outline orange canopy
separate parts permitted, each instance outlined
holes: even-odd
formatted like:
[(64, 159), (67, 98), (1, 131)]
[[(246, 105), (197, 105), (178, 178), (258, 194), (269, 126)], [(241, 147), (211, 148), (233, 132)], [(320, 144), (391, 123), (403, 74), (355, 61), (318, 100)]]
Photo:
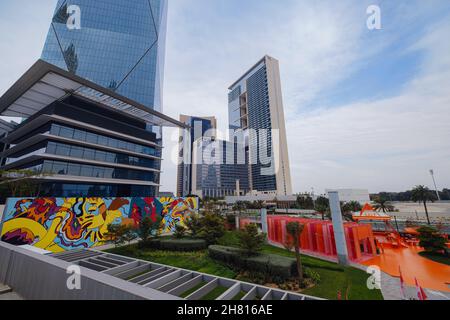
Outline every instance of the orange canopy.
[(381, 212), (377, 212), (369, 203), (366, 203), (360, 213), (358, 214), (353, 215), (353, 218), (355, 221), (366, 220), (389, 221), (391, 220), (391, 217), (385, 213)]

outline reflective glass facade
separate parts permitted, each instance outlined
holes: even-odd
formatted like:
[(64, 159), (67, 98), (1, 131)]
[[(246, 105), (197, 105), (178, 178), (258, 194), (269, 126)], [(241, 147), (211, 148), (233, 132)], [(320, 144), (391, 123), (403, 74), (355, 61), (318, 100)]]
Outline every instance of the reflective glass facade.
[[(158, 111), (162, 111), (162, 92), (167, 6), (167, 0), (135, 0), (131, 1), (121, 0), (58, 0), (41, 59), (87, 79)], [(66, 23), (72, 19), (79, 20), (80, 29), (69, 29)], [(80, 16), (68, 12), (71, 6), (78, 6), (80, 10)]]
[(156, 156), (160, 153), (153, 147), (145, 146), (138, 144), (110, 137), (104, 135), (91, 132), (84, 130), (78, 129), (65, 125), (53, 124), (51, 127), (50, 134), (66, 138), (109, 147), (139, 153), (146, 155)]
[(159, 184), (161, 159), (160, 160), (161, 149), (156, 142), (156, 134), (146, 130), (145, 122), (121, 117), (116, 113), (69, 95), (65, 100), (55, 102), (21, 124), (16, 131), (7, 136), (8, 150), (0, 157), (5, 158), (4, 170), (27, 169), (42, 175), (41, 196), (63, 197), (67, 196), (104, 197), (156, 196)]
[[(247, 148), (249, 163), (250, 189), (254, 191), (267, 192), (277, 191), (277, 175), (273, 167), (274, 158), (272, 130), (280, 125), (277, 123), (275, 127), (271, 116), (272, 110), (277, 108), (271, 105), (269, 93), (269, 87), (268, 68), (267, 64), (268, 58), (267, 56), (253, 67), (233, 85), (229, 89), (228, 103), (229, 119), (229, 129), (234, 132), (242, 132), (241, 139)], [(268, 161), (261, 161), (261, 154), (266, 159), (272, 159), (269, 164), (264, 164)]]
[[(266, 149), (267, 155), (273, 159), (271, 129), (272, 129), (269, 100), (269, 93), (267, 79), (267, 71), (265, 65), (247, 79), (247, 97), (248, 119), (248, 127), (257, 130), (259, 136), (250, 135), (249, 140), (249, 145), (255, 147), (250, 153), (250, 157), (252, 181), (252, 186), (254, 190), (263, 191), (277, 190), (275, 174), (271, 175), (266, 175), (262, 174), (262, 167), (270, 168), (271, 164), (265, 166), (258, 158), (262, 151), (260, 149), (263, 144), (267, 145)], [(264, 142), (259, 141), (265, 132)]]
[(228, 141), (218, 140), (211, 140), (206, 138), (201, 142), (197, 142), (195, 152), (201, 153), (202, 160), (195, 164), (195, 176), (196, 185), (192, 187), (195, 189), (197, 195), (203, 197), (219, 197), (232, 196), (236, 195), (236, 181), (239, 180), (239, 184), (240, 192), (245, 195), (249, 190), (248, 167), (248, 162), (243, 149), (244, 145), (240, 145)]
[[(177, 170), (177, 194), (181, 197), (191, 195), (193, 187), (192, 184), (192, 148), (195, 141), (208, 135), (211, 135), (216, 128), (216, 122), (215, 118), (205, 118), (186, 116), (182, 116), (181, 121), (189, 125), (191, 129), (188, 132), (184, 131), (182, 136), (180, 136), (180, 144), (184, 139), (188, 140), (188, 143), (181, 147), (179, 153), (179, 164)], [(189, 150), (185, 150), (185, 148), (189, 148)], [(187, 159), (190, 155), (191, 159)]]

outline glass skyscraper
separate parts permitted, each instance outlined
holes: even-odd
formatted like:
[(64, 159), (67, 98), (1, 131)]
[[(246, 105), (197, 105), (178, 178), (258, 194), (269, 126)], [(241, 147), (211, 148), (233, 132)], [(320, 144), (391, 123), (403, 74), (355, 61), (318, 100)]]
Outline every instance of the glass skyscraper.
[(215, 117), (196, 117), (185, 115), (180, 115), (180, 122), (190, 126), (190, 129), (180, 129), (179, 142), (179, 159), (177, 171), (177, 196), (186, 196), (192, 194), (192, 148), (195, 141), (206, 136), (206, 135), (215, 137), (215, 131), (217, 128), (217, 121)]
[[(58, 0), (42, 55), (42, 59), (61, 68), (118, 93), (162, 113), (162, 91), (164, 62), (165, 39), (167, 16), (167, 0), (135, 0), (131, 1), (123, 0)], [(77, 18), (70, 9), (77, 5), (79, 9), (79, 29), (69, 28), (67, 23)]]

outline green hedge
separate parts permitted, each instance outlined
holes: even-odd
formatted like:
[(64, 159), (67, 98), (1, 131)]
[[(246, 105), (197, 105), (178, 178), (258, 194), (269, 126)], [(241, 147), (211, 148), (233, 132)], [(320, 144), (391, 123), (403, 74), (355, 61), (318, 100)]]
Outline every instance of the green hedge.
[(149, 248), (161, 250), (174, 251), (183, 251), (187, 252), (204, 250), (207, 248), (207, 244), (205, 240), (199, 239), (165, 239), (153, 239), (144, 243), (143, 242), (139, 243), (139, 248), (142, 249)]
[(218, 260), (242, 270), (249, 270), (262, 273), (281, 278), (287, 279), (297, 275), (296, 260), (292, 258), (277, 255), (267, 254), (259, 254), (255, 256), (248, 257), (244, 255), (240, 249), (222, 246), (213, 245), (208, 248), (210, 257), (214, 259)]

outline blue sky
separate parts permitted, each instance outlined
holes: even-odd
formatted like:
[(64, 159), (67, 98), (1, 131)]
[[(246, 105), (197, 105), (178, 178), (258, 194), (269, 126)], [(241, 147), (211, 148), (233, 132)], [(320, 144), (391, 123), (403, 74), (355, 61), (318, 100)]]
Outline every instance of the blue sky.
[[(344, 0), (340, 1), (263, 0), (171, 0), (169, 6), (164, 101), (164, 112), (177, 119), (180, 113), (201, 116), (217, 116), (220, 129), (227, 129), (227, 87), (266, 53), (280, 60), (291, 167), (295, 191), (309, 191), (313, 186), (319, 193), (327, 188), (351, 187), (368, 188), (371, 192), (404, 190), (418, 184), (432, 185), (428, 170), (434, 167), (439, 187), (450, 187), (450, 111), (450, 41), (450, 11), (449, 0), (411, 1)], [(1, 0), (0, 5), (0, 26), (4, 32), (0, 33), (0, 95), (40, 56), (56, 0)], [(173, 155), (177, 132), (167, 129), (162, 181), (165, 190), (175, 190), (175, 166), (170, 159)], [(369, 31), (366, 26), (366, 9), (371, 3), (381, 6), (382, 30)]]

